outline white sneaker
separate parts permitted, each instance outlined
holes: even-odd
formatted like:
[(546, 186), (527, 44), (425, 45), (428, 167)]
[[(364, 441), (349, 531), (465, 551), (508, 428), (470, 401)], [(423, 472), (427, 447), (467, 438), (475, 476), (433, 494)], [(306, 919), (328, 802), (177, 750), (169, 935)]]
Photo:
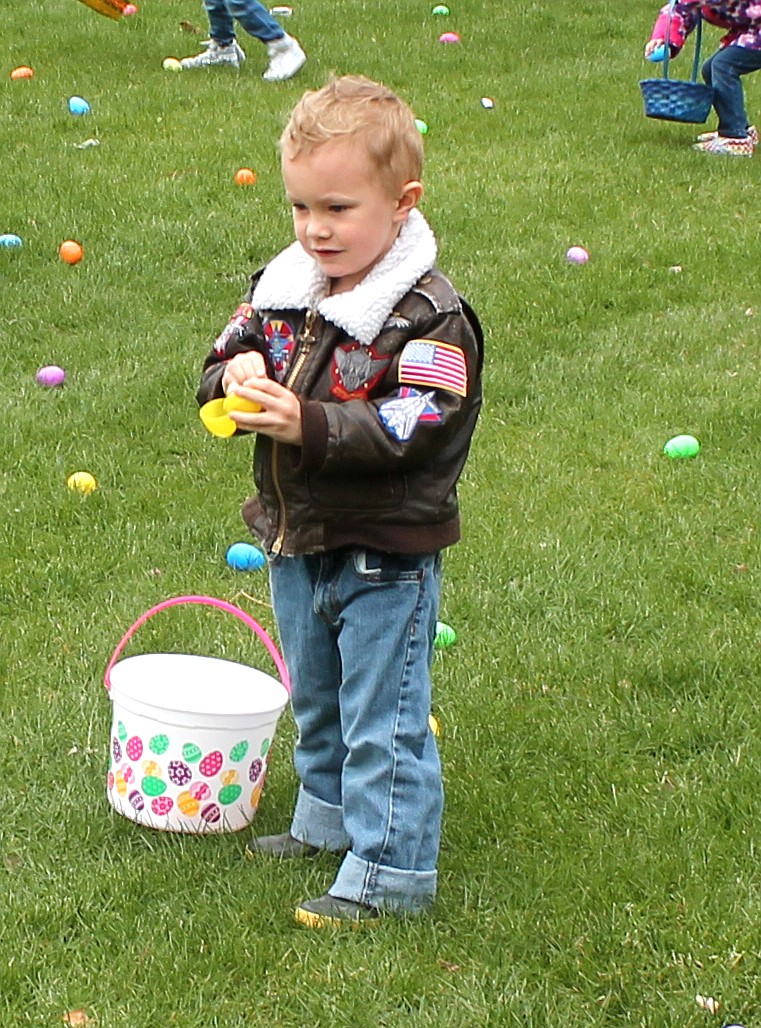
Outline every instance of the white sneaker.
[(182, 59), (180, 63), (183, 69), (192, 69), (210, 66), (227, 65), (237, 69), (242, 61), (245, 60), (245, 54), (238, 44), (236, 40), (226, 46), (220, 46), (215, 40), (211, 40), (205, 50), (195, 56)]
[(297, 73), (307, 60), (306, 55), (297, 40), (286, 33), (283, 37), (267, 44), (267, 50), (269, 58), (269, 64), (262, 76), (264, 80), (272, 82), (287, 80)]

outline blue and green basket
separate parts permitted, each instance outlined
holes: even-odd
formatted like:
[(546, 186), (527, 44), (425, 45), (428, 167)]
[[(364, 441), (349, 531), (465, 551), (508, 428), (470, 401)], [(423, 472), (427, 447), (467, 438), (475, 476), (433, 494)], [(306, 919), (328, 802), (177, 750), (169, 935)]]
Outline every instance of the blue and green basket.
[(669, 63), (670, 51), (669, 46), (671, 17), (676, 0), (671, 0), (667, 25), (665, 55), (662, 67), (662, 77), (647, 79), (640, 82), (646, 116), (655, 119), (700, 124), (705, 122), (711, 109), (713, 98), (713, 90), (710, 86), (697, 82), (699, 68), (702, 39), (702, 19), (699, 18), (697, 25), (695, 51), (690, 80), (669, 79)]

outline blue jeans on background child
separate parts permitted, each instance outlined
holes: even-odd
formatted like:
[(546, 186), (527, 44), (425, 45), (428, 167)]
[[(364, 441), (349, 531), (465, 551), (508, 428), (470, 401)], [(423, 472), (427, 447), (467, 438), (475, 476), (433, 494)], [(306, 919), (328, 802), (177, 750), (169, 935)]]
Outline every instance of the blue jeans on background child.
[(329, 894), (378, 908), (416, 912), (428, 907), (434, 898), (443, 798), (441, 771), (436, 742), (428, 721), (431, 705), (430, 669), (440, 593), (441, 555), (405, 555), (355, 549), (298, 557), (275, 557), (270, 566), (272, 596), (284, 658), (293, 682), (292, 707), (298, 731), (294, 762), (301, 784), (289, 832), (300, 841), (335, 851), (347, 851)]
[(223, 46), (231, 44), (235, 38), (234, 19), (238, 21), (246, 32), (266, 43), (282, 38), (285, 34), (283, 28), (270, 14), (268, 9), (256, 0), (204, 0), (204, 6), (208, 15), (210, 30), (210, 37)]
[(749, 124), (744, 101), (744, 89), (739, 77), (761, 69), (761, 51), (747, 49), (733, 44), (718, 50), (703, 64), (701, 71), (704, 81), (714, 89), (713, 105), (718, 117), (718, 130), (720, 137), (745, 138)]

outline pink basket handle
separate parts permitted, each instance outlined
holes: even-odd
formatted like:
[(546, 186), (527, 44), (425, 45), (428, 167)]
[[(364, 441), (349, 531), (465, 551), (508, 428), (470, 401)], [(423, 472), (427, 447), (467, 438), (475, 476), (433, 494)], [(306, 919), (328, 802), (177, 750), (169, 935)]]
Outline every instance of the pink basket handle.
[(226, 601), (211, 597), (196, 595), (175, 597), (165, 600), (151, 608), (141, 615), (126, 632), (116, 647), (104, 674), (104, 683), (107, 690), (111, 691), (111, 671), (128, 642), (139, 628), (153, 615), (170, 607), (183, 604), (196, 604), (215, 607), (234, 615), (255, 633), (266, 647), (275, 664), (282, 683), (289, 695), (291, 691), (290, 678), (284, 662), (276, 646), (265, 630), (248, 614), (240, 608)]

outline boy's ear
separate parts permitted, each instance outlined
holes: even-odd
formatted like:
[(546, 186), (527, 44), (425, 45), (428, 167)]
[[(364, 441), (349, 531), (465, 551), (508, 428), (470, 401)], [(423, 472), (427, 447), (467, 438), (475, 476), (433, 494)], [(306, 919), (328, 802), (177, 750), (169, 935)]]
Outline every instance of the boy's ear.
[(423, 194), (423, 186), (421, 182), (416, 180), (412, 180), (405, 183), (402, 188), (398, 201), (397, 208), (397, 215), (399, 215), (401, 220), (405, 220), (410, 211), (417, 206), (421, 199)]

